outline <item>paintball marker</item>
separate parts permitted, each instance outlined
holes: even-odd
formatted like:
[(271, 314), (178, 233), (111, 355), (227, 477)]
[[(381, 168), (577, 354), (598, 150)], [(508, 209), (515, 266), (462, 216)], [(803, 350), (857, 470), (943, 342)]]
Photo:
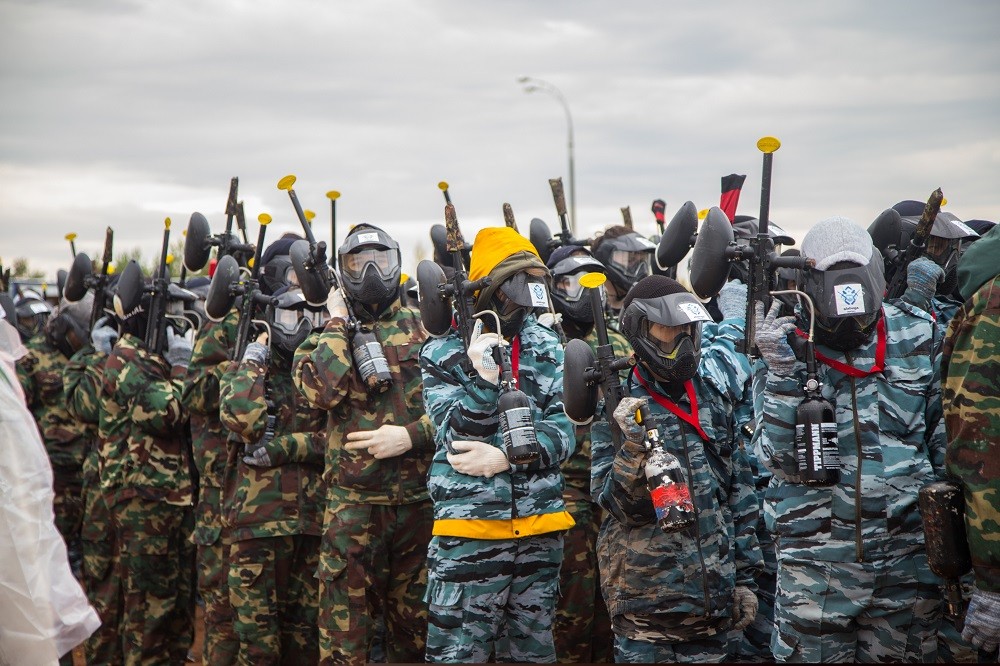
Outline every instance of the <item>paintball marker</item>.
[(946, 480), (931, 483), (921, 488), (918, 494), (918, 503), (922, 519), (929, 569), (945, 581), (946, 613), (952, 620), (958, 630), (962, 631), (964, 620), (964, 610), (961, 579), (972, 567), (965, 526), (965, 507), (963, 487), (955, 481)]
[(901, 297), (907, 288), (907, 269), (910, 263), (924, 255), (934, 222), (940, 210), (943, 198), (942, 190), (938, 187), (929, 197), (911, 239), (903, 252), (895, 260), (895, 269), (885, 294), (886, 300), (895, 299)]
[[(287, 191), (307, 240), (294, 242), (289, 250), (290, 258), (304, 296), (310, 305), (317, 306), (325, 304), (332, 288), (339, 288), (333, 258), (327, 263), (325, 242), (316, 240), (310, 223), (300, 204), (293, 187), (296, 180), (295, 175), (288, 175), (279, 181), (278, 188)], [(369, 394), (376, 395), (386, 391), (392, 386), (392, 375), (382, 347), (372, 328), (362, 324), (355, 315), (349, 298), (345, 292), (344, 301), (348, 315), (347, 328), (354, 364), (360, 378)], [(335, 203), (332, 209), (332, 235), (336, 238), (336, 212)], [(330, 197), (334, 203), (339, 196)]]
[(149, 316), (145, 340), (147, 350), (157, 354), (163, 354), (166, 338), (166, 328), (168, 324), (167, 307), (170, 279), (168, 271), (169, 240), (171, 221), (168, 216), (164, 222), (164, 230), (160, 260), (157, 267), (157, 273), (153, 280)]
[(634, 356), (624, 358), (616, 357), (608, 336), (607, 328), (603, 315), (603, 306), (600, 289), (606, 280), (606, 275), (594, 272), (580, 277), (580, 284), (587, 288), (591, 299), (598, 342), (596, 352), (582, 339), (569, 339), (565, 349), (564, 376), (564, 411), (572, 422), (584, 425), (592, 420), (597, 410), (599, 388), (604, 398), (604, 414), (611, 430), (612, 440), (617, 448), (622, 445), (622, 433), (612, 415), (625, 392), (620, 380), (620, 372), (635, 365)]
[[(216, 235), (211, 234), (210, 226), (204, 215), (198, 212), (192, 214), (185, 234), (183, 267), (189, 272), (199, 272), (208, 264), (212, 247), (217, 247), (217, 259), (234, 254), (240, 254), (246, 257), (252, 256), (255, 248), (248, 242), (243, 204), (237, 200), (238, 178), (232, 177), (226, 208), (227, 219), (224, 232)], [(232, 231), (234, 220), (242, 236), (242, 243), (235, 237)]]
[(75, 255), (73, 263), (68, 273), (64, 288), (64, 295), (69, 302), (77, 302), (84, 297), (86, 290), (92, 289), (94, 293), (94, 299), (90, 322), (91, 328), (96, 324), (97, 320), (104, 316), (107, 300), (106, 288), (108, 282), (113, 250), (113, 230), (107, 226), (102, 259), (102, 267), (99, 274), (94, 275), (92, 271), (92, 263), (88, 255), (82, 252)]

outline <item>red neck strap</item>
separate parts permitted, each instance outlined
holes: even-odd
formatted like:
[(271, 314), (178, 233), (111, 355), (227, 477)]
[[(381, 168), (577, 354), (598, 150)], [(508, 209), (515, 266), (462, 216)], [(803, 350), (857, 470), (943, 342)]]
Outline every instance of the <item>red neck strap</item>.
[[(885, 317), (884, 312), (877, 324), (877, 344), (874, 364), (867, 370), (862, 370), (837, 360), (827, 357), (818, 351), (815, 352), (817, 360), (846, 375), (854, 377), (865, 377), (875, 373), (881, 373), (884, 367), (887, 337), (885, 323)], [(808, 336), (798, 328), (795, 333), (803, 338)]]
[(693, 427), (702, 439), (707, 442), (709, 438), (700, 425), (698, 418), (698, 409), (697, 400), (692, 381), (688, 380), (685, 384), (686, 393), (691, 407), (691, 412), (687, 413), (672, 401), (651, 389), (649, 385), (640, 375), (638, 367), (633, 367), (633, 374), (638, 382), (657, 403)]
[(519, 365), (520, 343), (519, 334), (513, 338), (511, 345), (511, 368), (515, 386), (519, 387)]

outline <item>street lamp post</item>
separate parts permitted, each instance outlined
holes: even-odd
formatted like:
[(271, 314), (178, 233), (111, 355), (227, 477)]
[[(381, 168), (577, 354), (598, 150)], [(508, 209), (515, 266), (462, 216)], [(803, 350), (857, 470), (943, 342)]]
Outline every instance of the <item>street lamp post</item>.
[(518, 82), (522, 84), (526, 93), (541, 92), (548, 93), (557, 99), (564, 109), (567, 122), (567, 141), (569, 166), (568, 179), (570, 202), (570, 230), (575, 233), (576, 214), (575, 201), (574, 139), (573, 124), (570, 109), (567, 101), (559, 89), (545, 81), (526, 76), (518, 77)]

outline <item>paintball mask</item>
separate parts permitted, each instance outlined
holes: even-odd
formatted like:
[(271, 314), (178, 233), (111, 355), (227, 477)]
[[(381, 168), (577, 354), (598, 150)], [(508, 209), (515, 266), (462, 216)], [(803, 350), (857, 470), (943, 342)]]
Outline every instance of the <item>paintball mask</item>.
[(651, 274), (651, 263), (657, 246), (633, 231), (620, 236), (602, 239), (594, 251), (594, 256), (605, 268), (605, 272), (608, 278), (620, 293), (625, 294), (638, 281)]
[(389, 305), (397, 296), (400, 286), (401, 264), (401, 255), (398, 243), (382, 230), (372, 225), (362, 224), (354, 227), (342, 246), (338, 249), (338, 264), (344, 289), (351, 298), (369, 307), (375, 306), (379, 312)]
[(90, 316), (93, 305), (93, 295), (89, 291), (83, 298), (75, 302), (70, 302), (64, 297), (59, 306), (46, 323), (45, 330), (49, 343), (61, 352), (65, 357), (70, 358), (89, 341)]
[(301, 345), (312, 331), (323, 327), (329, 318), (325, 306), (316, 307), (308, 304), (299, 287), (291, 287), (276, 293), (277, 303), (268, 307), (271, 324), (270, 337), (272, 353), (282, 367), (290, 367), (295, 350)]
[[(489, 302), (489, 308), (496, 312), (500, 320), (501, 334), (508, 339), (517, 334), (527, 316), (537, 309), (549, 309), (548, 290), (545, 278), (528, 271), (520, 271), (502, 282), (493, 292)], [(489, 317), (485, 322), (489, 325)]]
[(45, 325), (52, 313), (52, 307), (38, 293), (31, 290), (25, 290), (19, 298), (15, 298), (14, 307), (16, 318), (16, 327), (24, 343), (32, 337), (43, 331)]
[[(569, 256), (552, 266), (553, 281), (552, 298), (554, 307), (564, 318), (573, 322), (580, 328), (588, 329), (595, 323), (595, 314), (585, 288), (580, 282), (580, 278), (587, 273), (592, 272), (605, 273), (605, 268), (599, 261), (588, 255)], [(601, 288), (602, 301), (606, 298), (603, 286)]]

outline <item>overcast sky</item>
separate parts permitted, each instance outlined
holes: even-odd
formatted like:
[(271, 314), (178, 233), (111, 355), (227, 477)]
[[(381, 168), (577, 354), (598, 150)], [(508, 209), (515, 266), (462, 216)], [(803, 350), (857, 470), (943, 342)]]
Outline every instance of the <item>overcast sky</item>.
[(733, 172), (748, 174), (738, 213), (758, 214), (761, 162), (756, 139), (773, 134), (783, 142), (774, 159), (771, 219), (800, 238), (813, 222), (838, 213), (867, 226), (879, 212), (901, 199), (923, 199), (942, 186), (950, 210), (961, 218), (1000, 218), (1000, 1), (690, 2), (642, 1), (304, 0), (0, 0), (0, 259), (24, 256), (50, 273), (71, 263), (65, 233), (78, 233), (77, 248), (98, 256), (107, 224), (115, 229), (117, 250), (139, 246), (149, 255), (157, 253), (164, 216), (172, 217), (177, 235), (197, 209), (220, 229), (230, 177), (237, 176), (253, 236), (260, 211), (275, 217), (274, 233), (298, 228), (291, 204), (275, 183), (292, 172), (302, 205), (317, 211), (319, 238), (329, 235), (328, 190), (339, 190), (338, 222), (379, 224), (404, 246), (404, 270), (413, 273), (417, 248), (429, 253), (429, 225), (443, 221), (443, 197), (435, 184), (446, 179), (467, 239), (483, 226), (503, 224), (501, 204), (509, 202), (524, 232), (533, 216), (559, 226), (547, 179), (561, 176), (569, 188), (566, 115), (555, 96), (525, 93), (517, 78), (526, 74), (554, 84), (569, 102), (575, 131), (577, 226), (587, 234), (621, 220), (620, 207), (630, 206), (638, 231), (653, 233), (652, 199), (666, 199), (668, 219), (686, 199), (703, 209), (719, 203), (720, 176)]

